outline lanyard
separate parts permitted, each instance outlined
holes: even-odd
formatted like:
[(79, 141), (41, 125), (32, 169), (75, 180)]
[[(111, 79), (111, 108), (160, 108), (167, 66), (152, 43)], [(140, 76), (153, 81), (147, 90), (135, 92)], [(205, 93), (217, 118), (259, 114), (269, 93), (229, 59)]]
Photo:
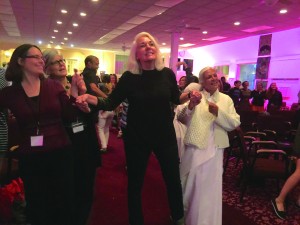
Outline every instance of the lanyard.
[[(35, 121), (36, 127), (36, 135), (39, 135), (40, 129), (40, 102), (42, 90), (42, 82), (41, 80), (40, 87), (40, 92), (38, 96), (32, 97), (28, 97), (23, 87), (22, 88), (24, 92), (25, 98), (25, 100), (27, 104), (32, 112)], [(35, 104), (35, 100), (31, 98), (37, 98), (37, 100)]]

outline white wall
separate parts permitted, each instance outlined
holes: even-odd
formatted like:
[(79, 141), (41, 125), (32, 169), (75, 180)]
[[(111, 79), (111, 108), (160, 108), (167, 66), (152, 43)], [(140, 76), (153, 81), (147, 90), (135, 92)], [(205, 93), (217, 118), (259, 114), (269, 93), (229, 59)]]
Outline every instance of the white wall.
[[(269, 71), (269, 78), (268, 85), (271, 82), (276, 82), (279, 88), (283, 93), (284, 97), (284, 101), (286, 101), (289, 106), (294, 102), (298, 101), (297, 95), (300, 88), (300, 28), (280, 32), (272, 33), (272, 46), (271, 59)], [(179, 56), (183, 54), (190, 56), (194, 59), (193, 73), (196, 75), (205, 66), (229, 65), (229, 78), (237, 79), (237, 68), (238, 64), (247, 63), (256, 63), (258, 52), (259, 40), (260, 36), (258, 35), (252, 37), (231, 41), (221, 43), (188, 50), (179, 52)], [(184, 56), (183, 58), (189, 58)]]

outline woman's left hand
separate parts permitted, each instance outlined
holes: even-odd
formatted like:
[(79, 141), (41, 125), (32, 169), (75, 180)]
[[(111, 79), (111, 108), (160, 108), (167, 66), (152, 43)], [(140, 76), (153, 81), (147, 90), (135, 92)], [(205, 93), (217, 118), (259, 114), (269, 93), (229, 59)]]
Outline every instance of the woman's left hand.
[(72, 89), (73, 87), (78, 90), (76, 91), (78, 92), (77, 95), (81, 95), (86, 93), (87, 89), (84, 81), (81, 75), (80, 75), (76, 73), (72, 77)]

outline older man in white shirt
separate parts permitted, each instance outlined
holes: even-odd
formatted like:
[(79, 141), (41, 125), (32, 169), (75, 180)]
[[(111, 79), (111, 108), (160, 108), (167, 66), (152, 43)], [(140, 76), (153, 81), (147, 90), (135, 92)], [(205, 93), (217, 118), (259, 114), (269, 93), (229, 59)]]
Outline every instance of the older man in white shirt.
[(199, 74), (199, 79), (202, 89), (201, 93), (202, 97), (200, 102), (191, 100), (181, 111), (178, 115), (178, 119), (186, 123), (187, 127), (187, 131), (184, 138), (185, 150), (181, 160), (181, 165), (180, 170), (183, 192), (185, 215), (185, 221), (186, 225), (222, 225), (222, 186), (223, 156), (224, 148), (229, 147), (229, 142), (227, 132), (233, 130), (240, 125), (240, 116), (236, 113), (232, 99), (218, 90), (219, 84), (217, 74), (215, 69), (211, 67), (204, 67)]

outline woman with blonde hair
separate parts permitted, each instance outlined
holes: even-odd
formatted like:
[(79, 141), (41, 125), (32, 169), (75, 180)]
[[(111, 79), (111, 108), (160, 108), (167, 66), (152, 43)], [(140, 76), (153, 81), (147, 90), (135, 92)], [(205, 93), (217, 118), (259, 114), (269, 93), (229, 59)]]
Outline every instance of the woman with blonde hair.
[(132, 225), (140, 225), (144, 224), (142, 209), (141, 193), (145, 174), (149, 158), (153, 152), (160, 164), (167, 191), (172, 220), (175, 225), (184, 225), (183, 212), (182, 192), (179, 171), (179, 161), (177, 144), (173, 122), (173, 113), (170, 103), (176, 104), (180, 104), (189, 99), (199, 98), (198, 92), (180, 93), (177, 84), (174, 72), (170, 69), (164, 66), (161, 54), (156, 39), (150, 34), (146, 32), (140, 32), (134, 39), (129, 57), (128, 69), (121, 77), (115, 89), (107, 99), (99, 98), (89, 95), (80, 96), (77, 100), (77, 105), (86, 102), (96, 105), (98, 109), (111, 110), (115, 108), (127, 98), (130, 105), (128, 107), (126, 132), (123, 137), (125, 149), (128, 175), (128, 197), (129, 223)]

